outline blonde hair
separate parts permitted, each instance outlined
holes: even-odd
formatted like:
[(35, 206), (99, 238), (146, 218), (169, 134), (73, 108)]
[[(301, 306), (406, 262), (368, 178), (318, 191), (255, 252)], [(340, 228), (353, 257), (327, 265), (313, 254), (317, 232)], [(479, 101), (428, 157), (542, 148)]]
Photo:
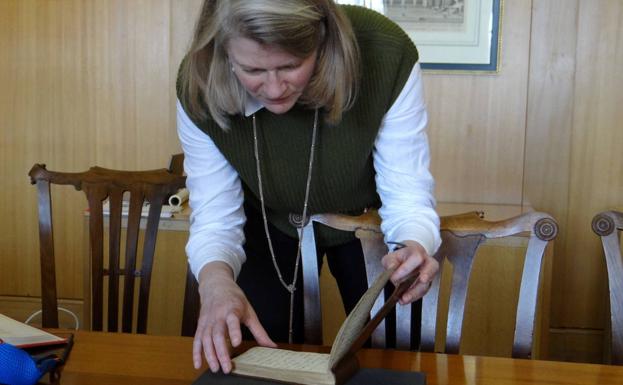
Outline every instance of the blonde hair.
[(340, 121), (344, 111), (350, 108), (354, 102), (357, 93), (359, 72), (359, 53), (353, 30), (348, 19), (332, 0), (204, 0), (189, 52), (181, 64), (179, 82), (182, 101), (191, 117), (205, 120), (209, 115), (225, 130), (229, 125), (229, 116), (243, 113), (247, 95), (246, 91), (232, 71), (227, 54), (227, 43), (234, 38), (241, 37), (253, 40), (263, 45), (276, 46), (299, 58), (306, 58), (317, 49), (318, 53), (315, 69), (310, 81), (298, 102), (313, 108), (324, 108), (325, 120), (334, 124)]

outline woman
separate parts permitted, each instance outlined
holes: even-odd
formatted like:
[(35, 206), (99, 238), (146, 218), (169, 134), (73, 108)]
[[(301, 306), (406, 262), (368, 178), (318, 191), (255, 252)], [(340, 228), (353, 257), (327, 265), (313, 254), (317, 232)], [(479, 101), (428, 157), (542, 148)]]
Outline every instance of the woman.
[[(440, 244), (438, 215), (434, 212), (433, 181), (428, 169), (429, 153), (425, 128), (427, 120), (416, 49), (403, 31), (383, 16), (362, 7), (336, 6), (332, 0), (205, 0), (192, 44), (181, 66), (178, 81), (178, 130), (183, 149), (192, 210), (190, 236), (186, 249), (192, 269), (199, 281), (201, 311), (193, 348), (194, 366), (200, 367), (202, 351), (212, 371), (231, 371), (229, 345), (237, 346), (243, 339), (240, 324), (244, 324), (260, 345), (274, 346), (274, 341), (300, 341), (302, 333), (301, 307), (302, 297), (298, 286), (300, 246), (295, 227), (288, 222), (291, 213), (307, 218), (313, 213), (332, 212), (359, 214), (371, 207), (378, 207), (387, 244), (402, 243), (405, 247), (388, 253), (382, 261), (386, 268), (398, 267), (391, 279), (396, 282), (415, 269), (420, 271), (419, 279), (400, 300), (404, 305), (424, 296), (439, 266), (432, 256)], [(317, 237), (320, 253), (325, 253), (348, 313), (366, 288), (365, 271), (360, 244), (350, 234), (321, 228)]]

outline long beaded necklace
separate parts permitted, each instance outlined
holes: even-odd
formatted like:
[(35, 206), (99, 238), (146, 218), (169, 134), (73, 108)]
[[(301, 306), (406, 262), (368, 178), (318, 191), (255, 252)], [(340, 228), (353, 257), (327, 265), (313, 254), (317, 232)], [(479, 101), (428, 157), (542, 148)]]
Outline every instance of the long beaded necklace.
[[(289, 343), (293, 343), (293, 326), (294, 304), (294, 294), (296, 290), (296, 286), (301, 255), (301, 248), (303, 240), (303, 232), (301, 232), (299, 238), (292, 282), (290, 285), (286, 283), (278, 266), (269, 231), (264, 198), (258, 146), (256, 117), (254, 113), (252, 119), (254, 146), (254, 153), (256, 164), (256, 168), (261, 207), (261, 211), (264, 227), (266, 237), (273, 264), (279, 279), (282, 285), (290, 294), (289, 324), (288, 337)], [(314, 115), (314, 119), (309, 159), (305, 193), (301, 223), (304, 225), (307, 221), (307, 211), (313, 165), (317, 132), (318, 114), (318, 109), (316, 109)]]

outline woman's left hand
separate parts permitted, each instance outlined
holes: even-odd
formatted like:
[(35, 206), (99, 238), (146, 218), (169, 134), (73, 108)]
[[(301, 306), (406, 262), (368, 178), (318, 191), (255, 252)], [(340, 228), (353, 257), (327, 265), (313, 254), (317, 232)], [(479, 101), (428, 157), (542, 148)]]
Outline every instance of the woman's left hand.
[(438, 261), (428, 254), (424, 248), (418, 242), (412, 241), (403, 241), (404, 247), (389, 253), (383, 257), (382, 262), (383, 266), (387, 269), (397, 268), (390, 278), (394, 284), (399, 282), (415, 269), (419, 270), (419, 276), (413, 284), (402, 296), (399, 301), (402, 304), (407, 304), (417, 300), (424, 296), (428, 290), (439, 268)]

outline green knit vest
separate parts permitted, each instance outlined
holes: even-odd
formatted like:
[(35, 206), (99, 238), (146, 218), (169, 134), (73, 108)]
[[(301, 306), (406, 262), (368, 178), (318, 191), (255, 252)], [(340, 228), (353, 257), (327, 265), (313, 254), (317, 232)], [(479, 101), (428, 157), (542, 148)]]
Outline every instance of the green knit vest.
[[(407, 35), (395, 24), (381, 14), (365, 8), (353, 6), (342, 6), (353, 26), (361, 54), (362, 73), (358, 98), (353, 108), (344, 113), (341, 123), (331, 126), (324, 121), (320, 113), (308, 207), (308, 214), (332, 212), (358, 214), (368, 207), (380, 207), (380, 200), (376, 192), (372, 154), (374, 144), (382, 119), (401, 91), (418, 57), (417, 50)], [(276, 115), (265, 109), (256, 112), (263, 192), (269, 221), (281, 231), (292, 237), (297, 237), (296, 229), (287, 221), (290, 213), (302, 214), (314, 116), (314, 111), (296, 104), (291, 110), (284, 114)], [(195, 124), (210, 137), (241, 177), (246, 203), (259, 209), (259, 191), (253, 145), (252, 117), (231, 116), (230, 130), (224, 131), (212, 119), (194, 120)], [(352, 240), (352, 234), (319, 226), (315, 240), (324, 248)], [(185, 100), (178, 92), (178, 99)]]

